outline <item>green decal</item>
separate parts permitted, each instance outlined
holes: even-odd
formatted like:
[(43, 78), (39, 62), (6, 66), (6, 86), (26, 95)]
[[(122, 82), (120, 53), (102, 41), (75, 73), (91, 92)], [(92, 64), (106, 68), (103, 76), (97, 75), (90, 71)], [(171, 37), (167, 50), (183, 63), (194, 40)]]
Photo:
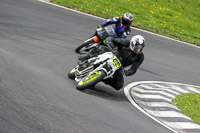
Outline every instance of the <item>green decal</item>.
[(119, 60), (115, 57), (112, 61), (114, 64), (116, 69), (117, 68), (121, 67), (121, 64)]
[(104, 41), (103, 41), (105, 45), (106, 43), (105, 39)]
[(77, 69), (79, 65), (77, 66), (76, 67), (72, 69), (70, 73), (72, 73), (76, 72), (76, 68)]
[(78, 85), (82, 85), (87, 83), (97, 78), (101, 73), (101, 71), (95, 71), (95, 72), (81, 80), (78, 84)]

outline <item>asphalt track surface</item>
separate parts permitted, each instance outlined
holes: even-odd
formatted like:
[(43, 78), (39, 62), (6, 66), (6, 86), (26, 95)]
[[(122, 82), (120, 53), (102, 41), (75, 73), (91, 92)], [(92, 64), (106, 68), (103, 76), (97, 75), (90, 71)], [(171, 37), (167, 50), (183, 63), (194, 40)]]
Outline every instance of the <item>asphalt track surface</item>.
[[(74, 49), (88, 37), (93, 34), (96, 26), (101, 24), (102, 20), (97, 19), (53, 6), (42, 3), (35, 0), (0, 0), (0, 96), (0, 132), (3, 133), (162, 133), (172, 133), (170, 131), (146, 116), (134, 107), (129, 102), (125, 96), (123, 90), (116, 91), (110, 87), (100, 83), (95, 87), (94, 91), (90, 90), (82, 92), (75, 89), (75, 83), (71, 80), (67, 78), (67, 72), (76, 65), (77, 59)], [(136, 81), (141, 81), (152, 80), (178, 82), (187, 84), (200, 85), (199, 79), (200, 73), (200, 49), (174, 41), (139, 31), (134, 30), (131, 35), (141, 34), (146, 38), (145, 60), (135, 76), (126, 78), (126, 84)]]

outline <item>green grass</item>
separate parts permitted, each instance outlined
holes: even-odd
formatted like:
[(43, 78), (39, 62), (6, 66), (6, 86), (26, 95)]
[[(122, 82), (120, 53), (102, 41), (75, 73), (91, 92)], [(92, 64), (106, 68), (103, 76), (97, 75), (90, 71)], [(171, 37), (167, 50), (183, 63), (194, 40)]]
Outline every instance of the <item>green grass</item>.
[(148, 30), (154, 32), (167, 36), (180, 40), (198, 45), (200, 46), (200, 0), (143, 0), (51, 0), (53, 3), (61, 5), (98, 16), (106, 18), (111, 18), (115, 16), (121, 16), (128, 11), (134, 15), (134, 19), (133, 26)]
[(177, 95), (173, 101), (184, 114), (188, 116), (192, 119), (197, 123), (200, 124), (200, 94), (194, 93), (182, 93), (184, 94)]

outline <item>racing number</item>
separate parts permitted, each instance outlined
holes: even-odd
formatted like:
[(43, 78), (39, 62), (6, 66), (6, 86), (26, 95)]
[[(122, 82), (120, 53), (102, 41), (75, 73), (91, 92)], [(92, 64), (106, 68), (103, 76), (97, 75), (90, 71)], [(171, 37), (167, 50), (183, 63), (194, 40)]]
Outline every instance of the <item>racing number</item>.
[(121, 64), (117, 58), (115, 58), (114, 60), (113, 58), (114, 65), (115, 63), (115, 68), (117, 68), (121, 66)]

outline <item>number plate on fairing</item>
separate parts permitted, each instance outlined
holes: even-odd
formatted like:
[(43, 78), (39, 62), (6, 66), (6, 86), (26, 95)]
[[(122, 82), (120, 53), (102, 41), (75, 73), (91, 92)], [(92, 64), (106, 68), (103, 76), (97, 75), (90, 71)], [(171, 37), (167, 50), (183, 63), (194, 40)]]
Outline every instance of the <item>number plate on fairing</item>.
[(115, 68), (117, 68), (121, 67), (121, 64), (118, 58), (116, 57), (114, 57), (113, 60), (110, 61), (114, 64)]

